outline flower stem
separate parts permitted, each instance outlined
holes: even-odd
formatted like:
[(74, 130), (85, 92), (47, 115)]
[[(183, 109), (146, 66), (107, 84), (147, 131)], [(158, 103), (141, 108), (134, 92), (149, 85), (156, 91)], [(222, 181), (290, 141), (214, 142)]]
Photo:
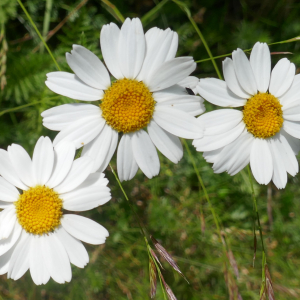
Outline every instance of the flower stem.
[[(182, 139), (182, 141), (187, 151), (192, 164), (197, 177), (203, 191), (206, 199), (209, 204), (210, 209), (213, 216), (213, 217), (218, 234), (221, 241), (223, 240), (217, 215), (213, 206), (211, 202), (208, 194), (204, 184), (201, 176), (197, 167), (194, 159), (187, 143), (186, 140)], [(226, 248), (224, 244), (225, 243), (222, 243), (225, 256), (226, 254)]]
[[(247, 167), (248, 171), (249, 179), (251, 187), (253, 202), (253, 207), (256, 218), (257, 219), (258, 227), (260, 234), (261, 243), (262, 249), (262, 283), (260, 291), (260, 296), (261, 298), (265, 290), (265, 280), (266, 276), (265, 271), (265, 267), (267, 264), (266, 252), (265, 250), (263, 238), (262, 231), (259, 214), (258, 210), (256, 197), (255, 195), (252, 177), (251, 171), (249, 165)], [(254, 239), (256, 239), (255, 234), (255, 217), (254, 220)]]
[(177, 0), (171, 0), (175, 3), (183, 10), (186, 12), (188, 18), (199, 36), (210, 58), (209, 60), (211, 60), (219, 79), (223, 79), (221, 74), (212, 54), (208, 45), (204, 37), (196, 23), (193, 18), (190, 11), (185, 3), (182, 2)]
[(48, 46), (41, 34), (31, 17), (26, 9), (22, 3), (21, 0), (17, 0), (22, 9), (29, 20), (31, 24), (37, 33), (40, 39), (47, 50), (49, 54), (54, 62), (56, 66), (59, 71), (61, 70), (57, 62)]
[(248, 170), (249, 179), (251, 187), (253, 201), (254, 207), (254, 212), (255, 212), (258, 224), (258, 227), (260, 234), (261, 243), (264, 254), (266, 254), (264, 244), (260, 219), (258, 211), (257, 202), (254, 190), (253, 182), (251, 173), (249, 165), (247, 166)]

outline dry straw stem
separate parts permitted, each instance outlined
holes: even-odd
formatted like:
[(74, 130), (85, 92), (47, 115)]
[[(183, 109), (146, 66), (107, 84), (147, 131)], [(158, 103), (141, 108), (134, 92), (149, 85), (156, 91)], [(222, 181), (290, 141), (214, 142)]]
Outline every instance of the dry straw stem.
[[(269, 46), (278, 44), (282, 44), (287, 43), (300, 41), (300, 37), (296, 37), (287, 40), (271, 43), (268, 44)], [(212, 60), (225, 57), (230, 56), (233, 54), (231, 53), (227, 53), (229, 54), (224, 54), (219, 56), (211, 57), (209, 58), (196, 61), (196, 63), (201, 63), (203, 62)], [(273, 52), (270, 54), (275, 54), (273, 55), (280, 54), (294, 54), (290, 52)], [(242, 50), (245, 52), (249, 52), (253, 49), (251, 48), (249, 49)]]

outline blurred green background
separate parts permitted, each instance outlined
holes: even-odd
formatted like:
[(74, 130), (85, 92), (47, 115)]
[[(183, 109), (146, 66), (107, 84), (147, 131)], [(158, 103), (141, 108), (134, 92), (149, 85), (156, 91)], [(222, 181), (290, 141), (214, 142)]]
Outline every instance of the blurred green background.
[[(199, 183), (186, 150), (183, 158), (176, 166), (160, 154), (161, 168), (159, 176), (149, 181), (139, 170), (136, 177), (123, 185), (147, 230), (175, 257), (182, 271), (189, 280), (190, 286), (161, 259), (164, 269), (163, 274), (178, 300), (211, 299), (238, 299), (232, 295), (239, 293), (242, 299), (258, 299), (261, 280), (261, 251), (259, 235), (255, 265), (253, 269), (253, 204), (246, 170), (233, 177), (226, 174), (217, 175), (212, 172), (211, 166), (204, 161), (201, 154), (196, 152), (189, 141), (188, 142), (222, 227), (223, 236), (226, 240), (233, 267), (229, 267), (228, 259), (223, 256), (222, 243), (219, 239), (209, 206), (199, 188)], [(100, 208), (82, 214), (96, 220), (109, 230), (110, 236), (105, 245), (99, 246), (86, 245), (90, 256), (90, 262), (85, 269), (73, 268), (73, 279), (69, 284), (60, 285), (51, 280), (46, 286), (35, 286), (28, 271), (19, 281), (7, 280), (6, 275), (1, 276), (0, 299), (149, 299), (148, 257), (144, 241), (133, 213), (123, 196), (109, 167), (105, 172), (110, 181), (113, 199)], [(17, 2), (9, 0), (0, 0), (0, 147), (6, 149), (10, 143), (22, 144), (31, 154), (39, 135), (48, 135), (53, 139), (56, 133), (43, 128), (40, 113), (46, 109), (60, 104), (73, 102), (72, 100), (55, 94), (48, 90), (44, 83), (46, 73), (56, 70), (55, 65)], [(271, 43), (288, 39), (300, 35), (300, 2), (296, 0), (239, 0), (189, 0), (184, 2), (190, 10), (194, 20), (202, 32), (214, 56), (230, 53), (238, 47), (244, 49), (251, 48), (256, 41)], [(299, 175), (289, 180), (285, 190), (277, 190), (273, 184), (266, 186), (255, 185), (267, 254), (268, 263), (272, 278), (276, 299), (300, 299), (300, 202)], [(81, 44), (101, 57), (99, 45), (99, 33), (103, 25), (110, 22), (121, 23), (104, 1), (53, 1), (51, 9), (45, 14), (52, 1), (28, 0), (24, 4), (40, 31), (49, 38), (48, 44), (63, 71), (71, 71), (65, 61), (65, 53), (71, 50), (72, 44)], [(179, 33), (179, 46), (178, 55), (192, 55), (197, 61), (208, 57), (207, 52), (186, 15), (174, 2), (165, 0), (162, 8), (150, 14), (144, 23), (145, 31), (154, 26), (173, 29)], [(159, 4), (158, 0), (112, 0), (124, 17), (142, 17)], [(287, 57), (300, 68), (300, 42), (271, 46), (271, 51), (293, 52)], [(200, 77), (217, 77), (212, 62), (199, 63), (194, 75)], [(159, 286), (156, 299), (164, 299)], [(273, 55), (273, 65), (283, 56)], [(216, 59), (217, 63), (221, 70), (222, 59)], [(206, 103), (207, 112), (214, 108)], [(115, 167), (115, 157), (111, 165)], [(226, 261), (228, 269), (223, 268)]]

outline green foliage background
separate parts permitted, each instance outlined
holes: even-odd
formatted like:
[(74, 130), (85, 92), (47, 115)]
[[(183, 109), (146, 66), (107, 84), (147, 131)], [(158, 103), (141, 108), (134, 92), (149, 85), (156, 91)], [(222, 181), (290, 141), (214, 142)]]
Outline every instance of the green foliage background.
[[(189, 141), (189, 145), (223, 229), (223, 234), (238, 266), (238, 278), (234, 273), (234, 268), (224, 269), (224, 262), (229, 260), (222, 255), (222, 244), (218, 237), (210, 209), (199, 186), (196, 175), (186, 151), (182, 160), (176, 166), (160, 154), (161, 168), (159, 176), (149, 181), (139, 170), (137, 177), (123, 185), (144, 225), (173, 255), (189, 281), (190, 286), (164, 262), (163, 276), (179, 300), (214, 299), (233, 299), (229, 292), (237, 288), (243, 299), (258, 299), (261, 280), (261, 249), (258, 236), (256, 260), (253, 269), (253, 207), (248, 177), (245, 169), (233, 178), (226, 174), (213, 174), (211, 166), (204, 161), (201, 154), (196, 152)], [(99, 222), (109, 230), (110, 236), (104, 246), (86, 245), (90, 256), (90, 263), (83, 270), (73, 267), (73, 279), (69, 284), (60, 285), (51, 280), (46, 286), (34, 286), (28, 271), (19, 281), (7, 280), (6, 275), (1, 276), (0, 299), (121, 299), (149, 299), (148, 259), (145, 244), (132, 211), (123, 196), (109, 168), (105, 172), (110, 181), (113, 199), (104, 206), (82, 214)], [(44, 83), (47, 73), (57, 69), (22, 10), (15, 1), (0, 0), (0, 82), (8, 81), (0, 93), (0, 147), (5, 149), (12, 143), (22, 144), (31, 154), (39, 135), (48, 135), (53, 139), (56, 133), (42, 127), (41, 112), (51, 107), (73, 101), (49, 91)], [(272, 43), (295, 37), (300, 34), (300, 3), (296, 0), (224, 0), (185, 0), (194, 20), (201, 30), (214, 56), (230, 53), (238, 47), (245, 49), (251, 48), (256, 41)], [(267, 186), (255, 185), (270, 270), (272, 276), (276, 299), (300, 299), (300, 202), (299, 175), (289, 180), (285, 190), (278, 190), (271, 184)], [(99, 45), (99, 33), (103, 25), (110, 22), (121, 23), (103, 2), (90, 0), (72, 14), (66, 23), (47, 42), (62, 70), (71, 72), (65, 60), (65, 53), (71, 50), (72, 44), (81, 44), (101, 57)], [(179, 33), (179, 47), (178, 56), (191, 55), (197, 61), (208, 57), (206, 50), (184, 12), (173, 1), (165, 1), (165, 5), (144, 21), (144, 31), (154, 26), (173, 29)], [(53, 1), (49, 22), (44, 23), (46, 1), (29, 0), (23, 3), (41, 32), (48, 26), (51, 31), (80, 3), (68, 0)], [(124, 17), (142, 17), (158, 4), (158, 0), (113, 0)], [(271, 51), (293, 52), (288, 58), (300, 67), (300, 42), (272, 46)], [(217, 77), (212, 62), (199, 63), (194, 75), (200, 77)], [(273, 55), (273, 66), (283, 55)], [(156, 299), (164, 299), (159, 286)], [(206, 103), (207, 111), (214, 108)], [(220, 68), (222, 60), (218, 58), (217, 63)]]

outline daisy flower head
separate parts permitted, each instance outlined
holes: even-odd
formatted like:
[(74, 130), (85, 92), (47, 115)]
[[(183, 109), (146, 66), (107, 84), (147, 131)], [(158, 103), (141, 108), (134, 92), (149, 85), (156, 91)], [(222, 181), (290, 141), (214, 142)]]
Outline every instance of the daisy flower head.
[(225, 81), (213, 78), (201, 79), (197, 87), (199, 94), (208, 101), (216, 105), (224, 107), (241, 107), (241, 110), (233, 109), (220, 109), (205, 114), (199, 117), (198, 121), (205, 124), (205, 133), (203, 139), (194, 139), (193, 144), (197, 150), (202, 152), (207, 162), (213, 163), (214, 173), (220, 173), (226, 171), (231, 175), (238, 173), (250, 162), (252, 173), (259, 184), (267, 184), (272, 180), (278, 189), (285, 188), (287, 181), (287, 173), (295, 176), (298, 171), (298, 164), (296, 156), (300, 149), (300, 75), (295, 75), (295, 65), (286, 58), (280, 59), (271, 72), (271, 58), (269, 49), (267, 44), (257, 42), (253, 48), (249, 60), (241, 49), (232, 52), (232, 58), (226, 58), (223, 62), (223, 72)]
[(92, 244), (104, 244), (109, 232), (101, 225), (85, 217), (74, 214), (63, 213), (63, 210), (80, 211), (86, 211), (103, 204), (110, 200), (110, 190), (107, 186), (108, 180), (104, 178), (104, 173), (91, 173), (93, 166), (93, 160), (87, 156), (79, 158), (74, 161), (75, 147), (71, 142), (63, 142), (54, 149), (51, 140), (47, 137), (40, 137), (35, 147), (32, 159), (21, 146), (14, 144), (8, 147), (7, 151), (0, 149), (0, 208), (4, 209), (0, 212), (0, 274), (7, 273), (7, 277), (17, 280), (29, 269), (34, 283), (38, 285), (47, 283), (51, 277), (58, 283), (70, 282), (72, 276), (70, 262), (79, 268), (83, 268), (89, 262), (89, 256), (81, 241)]
[[(82, 46), (74, 45), (72, 52), (66, 54), (67, 62), (75, 74), (64, 72), (55, 72), (47, 74), (46, 84), (50, 90), (73, 99), (88, 101), (95, 101), (100, 100), (100, 104), (66, 104), (46, 110), (42, 114), (44, 126), (52, 130), (60, 131), (54, 141), (54, 145), (66, 140), (74, 142), (77, 148), (84, 146), (82, 155), (94, 158), (95, 162), (93, 170), (102, 172), (107, 166), (117, 147), (118, 141), (118, 133), (122, 133), (117, 153), (117, 167), (120, 180), (128, 180), (133, 179), (139, 167), (147, 177), (151, 178), (159, 173), (160, 165), (156, 148), (165, 156), (176, 164), (182, 157), (183, 151), (179, 137), (188, 139), (201, 138), (203, 134), (203, 128), (196, 120), (195, 116), (205, 112), (202, 97), (187, 94), (186, 87), (196, 91), (196, 86), (199, 81), (196, 77), (189, 76), (197, 67), (192, 57), (175, 57), (178, 45), (178, 34), (169, 29), (163, 30), (153, 27), (144, 34), (141, 22), (138, 18), (126, 19), (120, 30), (114, 22), (103, 26), (100, 35), (100, 44), (106, 68), (97, 56)], [(116, 80), (111, 83), (110, 73)]]

